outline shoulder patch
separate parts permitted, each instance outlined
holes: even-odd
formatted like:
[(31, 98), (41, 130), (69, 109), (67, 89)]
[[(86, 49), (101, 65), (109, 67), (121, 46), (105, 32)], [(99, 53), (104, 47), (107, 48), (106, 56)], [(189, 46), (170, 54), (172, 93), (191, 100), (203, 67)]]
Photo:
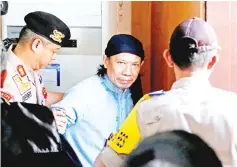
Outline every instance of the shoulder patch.
[(5, 92), (1, 91), (0, 90), (1, 94), (1, 97), (7, 102), (9, 102), (12, 98), (13, 97), (9, 94)]
[(108, 142), (108, 144), (113, 150), (119, 154), (129, 154), (136, 146), (139, 142), (141, 137), (138, 125), (137, 126), (136, 113), (136, 108), (134, 108), (130, 113), (126, 120), (125, 121), (120, 128), (118, 132), (114, 134)]
[(137, 123), (137, 106), (142, 102), (146, 100), (150, 99), (150, 98), (149, 94), (145, 94), (137, 103), (132, 110), (125, 121), (124, 122), (117, 133), (114, 134), (108, 142), (108, 144), (113, 150), (119, 154), (128, 154), (136, 147), (139, 142), (141, 138), (140, 129), (139, 131), (139, 126)]
[(160, 91), (157, 91), (149, 93), (150, 98), (151, 97), (156, 96), (160, 96), (165, 94), (166, 93), (162, 90), (158, 90)]

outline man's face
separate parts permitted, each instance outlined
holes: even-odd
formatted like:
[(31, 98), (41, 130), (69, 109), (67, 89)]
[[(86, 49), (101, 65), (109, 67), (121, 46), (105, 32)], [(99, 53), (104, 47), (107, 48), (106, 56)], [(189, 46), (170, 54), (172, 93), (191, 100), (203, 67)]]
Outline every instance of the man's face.
[(41, 57), (40, 62), (40, 68), (44, 68), (46, 66), (52, 63), (52, 61), (56, 59), (58, 52), (61, 47), (58, 45), (51, 43), (46, 45), (45, 46), (45, 50)]
[(133, 54), (127, 53), (122, 53), (109, 57), (104, 56), (104, 65), (106, 69), (107, 67), (107, 74), (110, 79), (116, 86), (122, 90), (123, 90), (130, 87), (137, 78), (138, 75), (140, 71), (141, 66), (143, 63), (140, 57)]
[(37, 48), (37, 53), (36, 51), (37, 57), (37, 66), (35, 70), (41, 69), (51, 64), (53, 60), (55, 60), (57, 56), (58, 52), (61, 47), (61, 46), (55, 44), (50, 42), (51, 43), (46, 43), (46, 44), (42, 42), (40, 42), (39, 45), (41, 45), (41, 46)]

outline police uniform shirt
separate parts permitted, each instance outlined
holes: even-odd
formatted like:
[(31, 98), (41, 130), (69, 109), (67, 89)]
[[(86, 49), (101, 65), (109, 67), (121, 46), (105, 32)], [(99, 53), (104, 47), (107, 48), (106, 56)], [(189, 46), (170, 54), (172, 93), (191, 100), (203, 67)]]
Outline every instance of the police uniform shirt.
[(145, 95), (135, 107), (119, 130), (108, 143), (109, 146), (104, 149), (101, 154), (101, 159), (107, 167), (112, 167), (121, 166), (123, 163), (123, 156), (129, 154), (137, 145), (141, 139), (152, 135), (157, 132), (161, 132), (169, 130), (185, 130), (185, 131), (197, 134), (213, 148), (222, 162), (224, 166), (237, 166), (237, 155), (236, 148), (237, 132), (235, 112), (237, 111), (237, 95), (233, 93), (214, 88), (210, 84), (209, 82), (197, 77), (191, 77), (185, 78), (179, 80), (174, 83), (171, 90), (162, 94), (160, 92), (147, 95)]
[(1, 89), (1, 97), (5, 99), (5, 101), (10, 102), (14, 102), (12, 101), (31, 103), (43, 105), (45, 105), (45, 101), (47, 97), (47, 93), (45, 87), (43, 86), (42, 79), (41, 75), (37, 72), (29, 70), (13, 52), (12, 52), (10, 48), (7, 53), (8, 58), (7, 59), (7, 66), (6, 68), (7, 72), (7, 76), (4, 82), (3, 89)]

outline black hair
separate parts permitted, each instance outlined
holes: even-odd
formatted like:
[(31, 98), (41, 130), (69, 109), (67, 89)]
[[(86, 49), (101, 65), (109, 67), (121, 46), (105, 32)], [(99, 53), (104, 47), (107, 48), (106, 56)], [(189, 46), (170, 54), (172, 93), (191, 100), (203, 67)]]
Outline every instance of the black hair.
[[(196, 48), (196, 44), (191, 40), (187, 38), (183, 39), (183, 40), (176, 43), (172, 45), (171, 43), (170, 47), (170, 51), (171, 57), (175, 64), (182, 69), (185, 69), (191, 67), (191, 66), (196, 64), (198, 60), (197, 61), (198, 51)], [(190, 46), (193, 46), (193, 45), (195, 46), (190, 48)]]
[(170, 43), (170, 50), (171, 57), (174, 63), (181, 69), (186, 69), (192, 67), (198, 68), (202, 68), (207, 64), (211, 57), (215, 55), (217, 52), (217, 48), (208, 46), (198, 46), (198, 42), (193, 39), (188, 37), (184, 37), (176, 41), (174, 39), (174, 41)]

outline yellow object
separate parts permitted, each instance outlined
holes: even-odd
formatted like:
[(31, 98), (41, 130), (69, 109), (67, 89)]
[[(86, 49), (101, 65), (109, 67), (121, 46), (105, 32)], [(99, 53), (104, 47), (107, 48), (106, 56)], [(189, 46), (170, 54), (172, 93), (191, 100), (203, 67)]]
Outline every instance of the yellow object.
[(18, 75), (13, 76), (13, 80), (14, 80), (17, 86), (19, 91), (20, 91), (21, 94), (23, 94), (27, 91), (31, 89), (31, 86), (29, 82), (27, 81), (24, 82), (21, 77), (17, 74)]
[(119, 154), (129, 154), (136, 146), (139, 142), (141, 138), (140, 132), (139, 129), (137, 122), (137, 106), (142, 102), (150, 98), (149, 94), (146, 94), (140, 99), (132, 110), (129, 115), (125, 121), (122, 125), (119, 131), (109, 140), (108, 144), (113, 150)]
[(20, 91), (23, 92), (27, 89), (29, 88), (30, 84), (29, 82), (25, 82), (25, 84), (18, 76), (16, 79), (16, 82), (18, 82), (20, 86), (19, 87)]

